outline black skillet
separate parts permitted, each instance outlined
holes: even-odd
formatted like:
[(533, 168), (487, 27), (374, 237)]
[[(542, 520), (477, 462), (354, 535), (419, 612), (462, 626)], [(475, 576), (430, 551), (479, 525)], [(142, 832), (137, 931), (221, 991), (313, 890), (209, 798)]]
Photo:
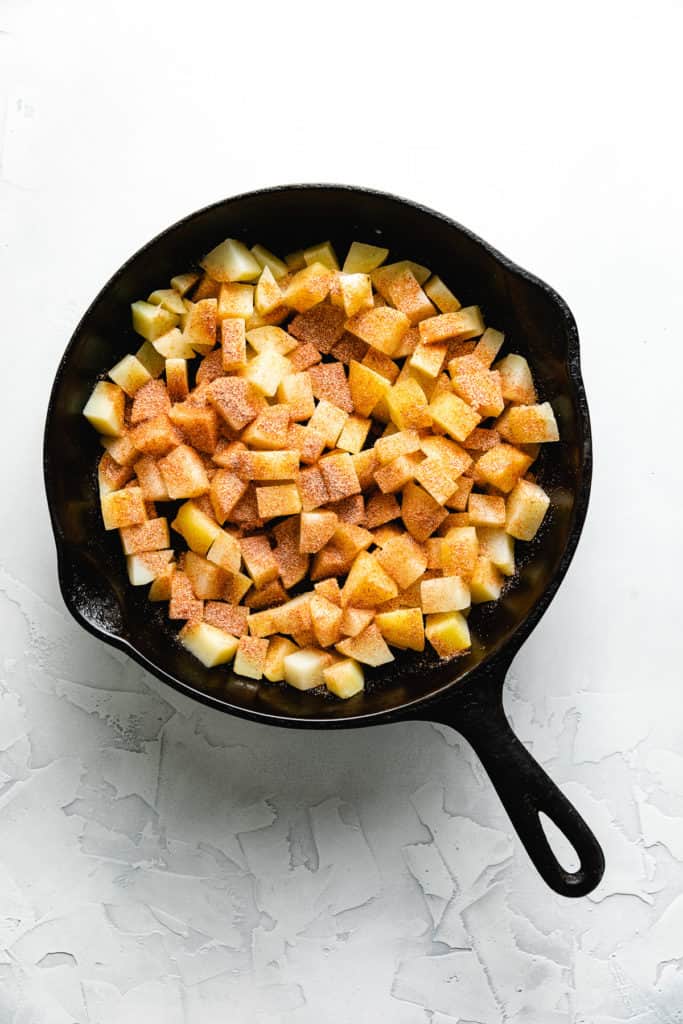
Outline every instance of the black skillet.
[[(301, 185), (268, 189), (233, 197), (196, 212), (163, 232), (133, 256), (104, 287), (79, 324), (59, 365), (48, 409), (44, 442), (44, 470), (48, 502), (56, 541), (60, 587), (69, 611), (88, 631), (120, 649), (177, 690), (215, 708), (262, 723), (301, 728), (329, 728), (377, 725), (404, 719), (436, 721), (457, 729), (475, 748), (535, 866), (550, 887), (564, 896), (582, 896), (597, 887), (604, 870), (603, 852), (585, 822), (513, 733), (502, 709), (502, 685), (513, 658), (552, 600), (573, 556), (586, 515), (592, 466), (589, 414), (580, 372), (578, 333), (570, 309), (550, 287), (518, 267), (466, 229), (438, 213), (391, 195), (347, 186)], [(208, 670), (180, 647), (162, 606), (148, 603), (145, 588), (130, 588), (117, 536), (101, 529), (94, 469), (100, 448), (81, 411), (96, 378), (141, 341), (131, 332), (129, 304), (196, 264), (201, 255), (227, 236), (261, 243), (279, 254), (329, 237), (341, 254), (353, 239), (389, 246), (393, 258), (411, 258), (440, 272), (465, 304), (480, 303), (488, 323), (506, 331), (507, 349), (524, 354), (530, 361), (542, 398), (551, 400), (559, 425), (562, 442), (546, 447), (538, 465), (539, 476), (552, 498), (551, 512), (532, 544), (518, 544), (521, 569), (500, 603), (473, 607), (470, 620), (475, 641), (468, 656), (445, 662), (429, 654), (400, 654), (395, 662), (371, 672), (367, 692), (344, 702), (278, 685), (261, 684), (238, 677), (223, 668)], [(571, 842), (581, 862), (573, 873), (561, 867), (547, 840), (538, 814), (545, 813)]]

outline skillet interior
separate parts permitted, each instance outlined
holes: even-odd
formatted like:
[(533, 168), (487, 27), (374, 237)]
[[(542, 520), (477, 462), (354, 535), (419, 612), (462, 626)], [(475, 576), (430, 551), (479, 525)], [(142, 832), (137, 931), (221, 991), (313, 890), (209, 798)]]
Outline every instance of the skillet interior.
[[(466, 676), (499, 654), (511, 656), (548, 605), (571, 557), (584, 519), (590, 479), (590, 442), (588, 416), (579, 372), (577, 331), (568, 308), (551, 289), (513, 265), (472, 234), (437, 213), (388, 195), (338, 186), (292, 186), (235, 197), (196, 213), (167, 230), (134, 256), (103, 289), (78, 326), (60, 366), (52, 394), (45, 433), (45, 478), (59, 557), (62, 592), (69, 609), (89, 630), (122, 647), (149, 669), (188, 694), (238, 714), (246, 714), (285, 725), (368, 725), (371, 718), (389, 718)], [(534, 542), (518, 545), (520, 572), (500, 603), (474, 607), (470, 620), (476, 640), (470, 655), (447, 663), (432, 655), (399, 654), (394, 662), (370, 673), (366, 694), (345, 702), (242, 679), (224, 668), (208, 670), (180, 647), (162, 606), (148, 603), (145, 588), (129, 587), (118, 536), (101, 528), (94, 470), (100, 445), (80, 413), (97, 376), (140, 343), (130, 325), (129, 304), (191, 266), (206, 251), (227, 235), (261, 243), (280, 253), (329, 237), (341, 255), (354, 238), (389, 246), (392, 258), (410, 257), (439, 271), (464, 304), (480, 303), (488, 323), (506, 331), (506, 351), (520, 352), (530, 360), (541, 397), (552, 401), (563, 441), (545, 448), (538, 466), (539, 479), (552, 495), (551, 512)]]

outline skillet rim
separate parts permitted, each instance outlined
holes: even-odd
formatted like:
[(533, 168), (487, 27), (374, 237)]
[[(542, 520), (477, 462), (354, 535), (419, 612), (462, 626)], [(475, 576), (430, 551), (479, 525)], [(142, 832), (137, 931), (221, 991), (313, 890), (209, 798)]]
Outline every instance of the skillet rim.
[[(551, 286), (510, 259), (481, 237), (452, 218), (418, 202), (389, 192), (355, 185), (328, 183), (294, 183), (266, 187), (226, 197), (191, 212), (162, 230), (137, 250), (114, 272), (97, 293), (79, 320), (60, 359), (50, 392), (43, 435), (43, 475), (51, 526), (56, 547), (59, 588), (67, 610), (87, 632), (129, 656), (148, 672), (188, 698), (230, 714), (263, 724), (297, 728), (350, 728), (384, 724), (406, 718), (423, 718), (446, 697), (452, 702), (456, 697), (453, 692), (456, 683), (460, 694), (472, 697), (473, 686), (478, 677), (495, 675), (502, 686), (507, 667), (549, 607), (573, 559), (586, 517), (592, 481), (592, 437), (587, 397), (581, 372), (578, 328), (568, 304)], [(505, 271), (545, 293), (558, 310), (564, 326), (567, 343), (566, 368), (574, 390), (583, 431), (582, 470), (572, 512), (572, 525), (559, 563), (543, 592), (503, 645), (461, 676), (444, 683), (436, 690), (387, 709), (360, 712), (340, 719), (282, 715), (244, 708), (194, 687), (165, 671), (141, 653), (127, 637), (109, 631), (83, 616), (72, 598), (68, 570), (71, 563), (56, 508), (51, 460), (53, 437), (51, 427), (60, 383), (69, 365), (71, 354), (77, 339), (103, 295), (111, 289), (131, 264), (165, 237), (197, 218), (246, 199), (257, 199), (263, 195), (301, 191), (339, 191), (372, 196), (411, 208), (456, 230), (486, 251)]]

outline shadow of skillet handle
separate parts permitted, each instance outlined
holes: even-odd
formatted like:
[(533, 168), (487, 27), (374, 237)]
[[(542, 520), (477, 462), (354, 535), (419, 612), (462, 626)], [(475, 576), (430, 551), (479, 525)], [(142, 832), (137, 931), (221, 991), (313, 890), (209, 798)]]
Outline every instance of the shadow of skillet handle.
[[(540, 875), (553, 890), (566, 897), (582, 897), (596, 888), (604, 873), (604, 855), (597, 840), (582, 817), (516, 736), (503, 710), (502, 689), (505, 671), (500, 669), (480, 681), (463, 703), (464, 694), (458, 695), (450, 709), (448, 697), (427, 707), (419, 717), (451, 727), (462, 734), (474, 748), (493, 784), (521, 841)], [(575, 850), (580, 862), (579, 868), (573, 872), (567, 870), (560, 864), (549, 843), (539, 816), (544, 813), (563, 834)]]

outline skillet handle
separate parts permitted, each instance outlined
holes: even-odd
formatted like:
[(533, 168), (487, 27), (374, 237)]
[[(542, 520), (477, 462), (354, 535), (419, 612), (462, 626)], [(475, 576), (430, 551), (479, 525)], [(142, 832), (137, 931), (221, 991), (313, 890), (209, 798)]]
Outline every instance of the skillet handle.
[[(555, 892), (567, 897), (582, 897), (596, 888), (605, 872), (604, 854), (597, 840), (582, 817), (516, 736), (503, 710), (501, 684), (490, 680), (482, 683), (475, 700), (468, 702), (467, 713), (458, 719), (456, 727), (474, 748), (493, 784), (528, 854), (542, 878)], [(548, 841), (539, 816), (540, 812), (548, 816), (572, 845), (580, 861), (580, 866), (575, 872), (567, 871), (558, 861)], [(438, 706), (430, 716), (448, 725), (447, 715), (439, 716)]]

